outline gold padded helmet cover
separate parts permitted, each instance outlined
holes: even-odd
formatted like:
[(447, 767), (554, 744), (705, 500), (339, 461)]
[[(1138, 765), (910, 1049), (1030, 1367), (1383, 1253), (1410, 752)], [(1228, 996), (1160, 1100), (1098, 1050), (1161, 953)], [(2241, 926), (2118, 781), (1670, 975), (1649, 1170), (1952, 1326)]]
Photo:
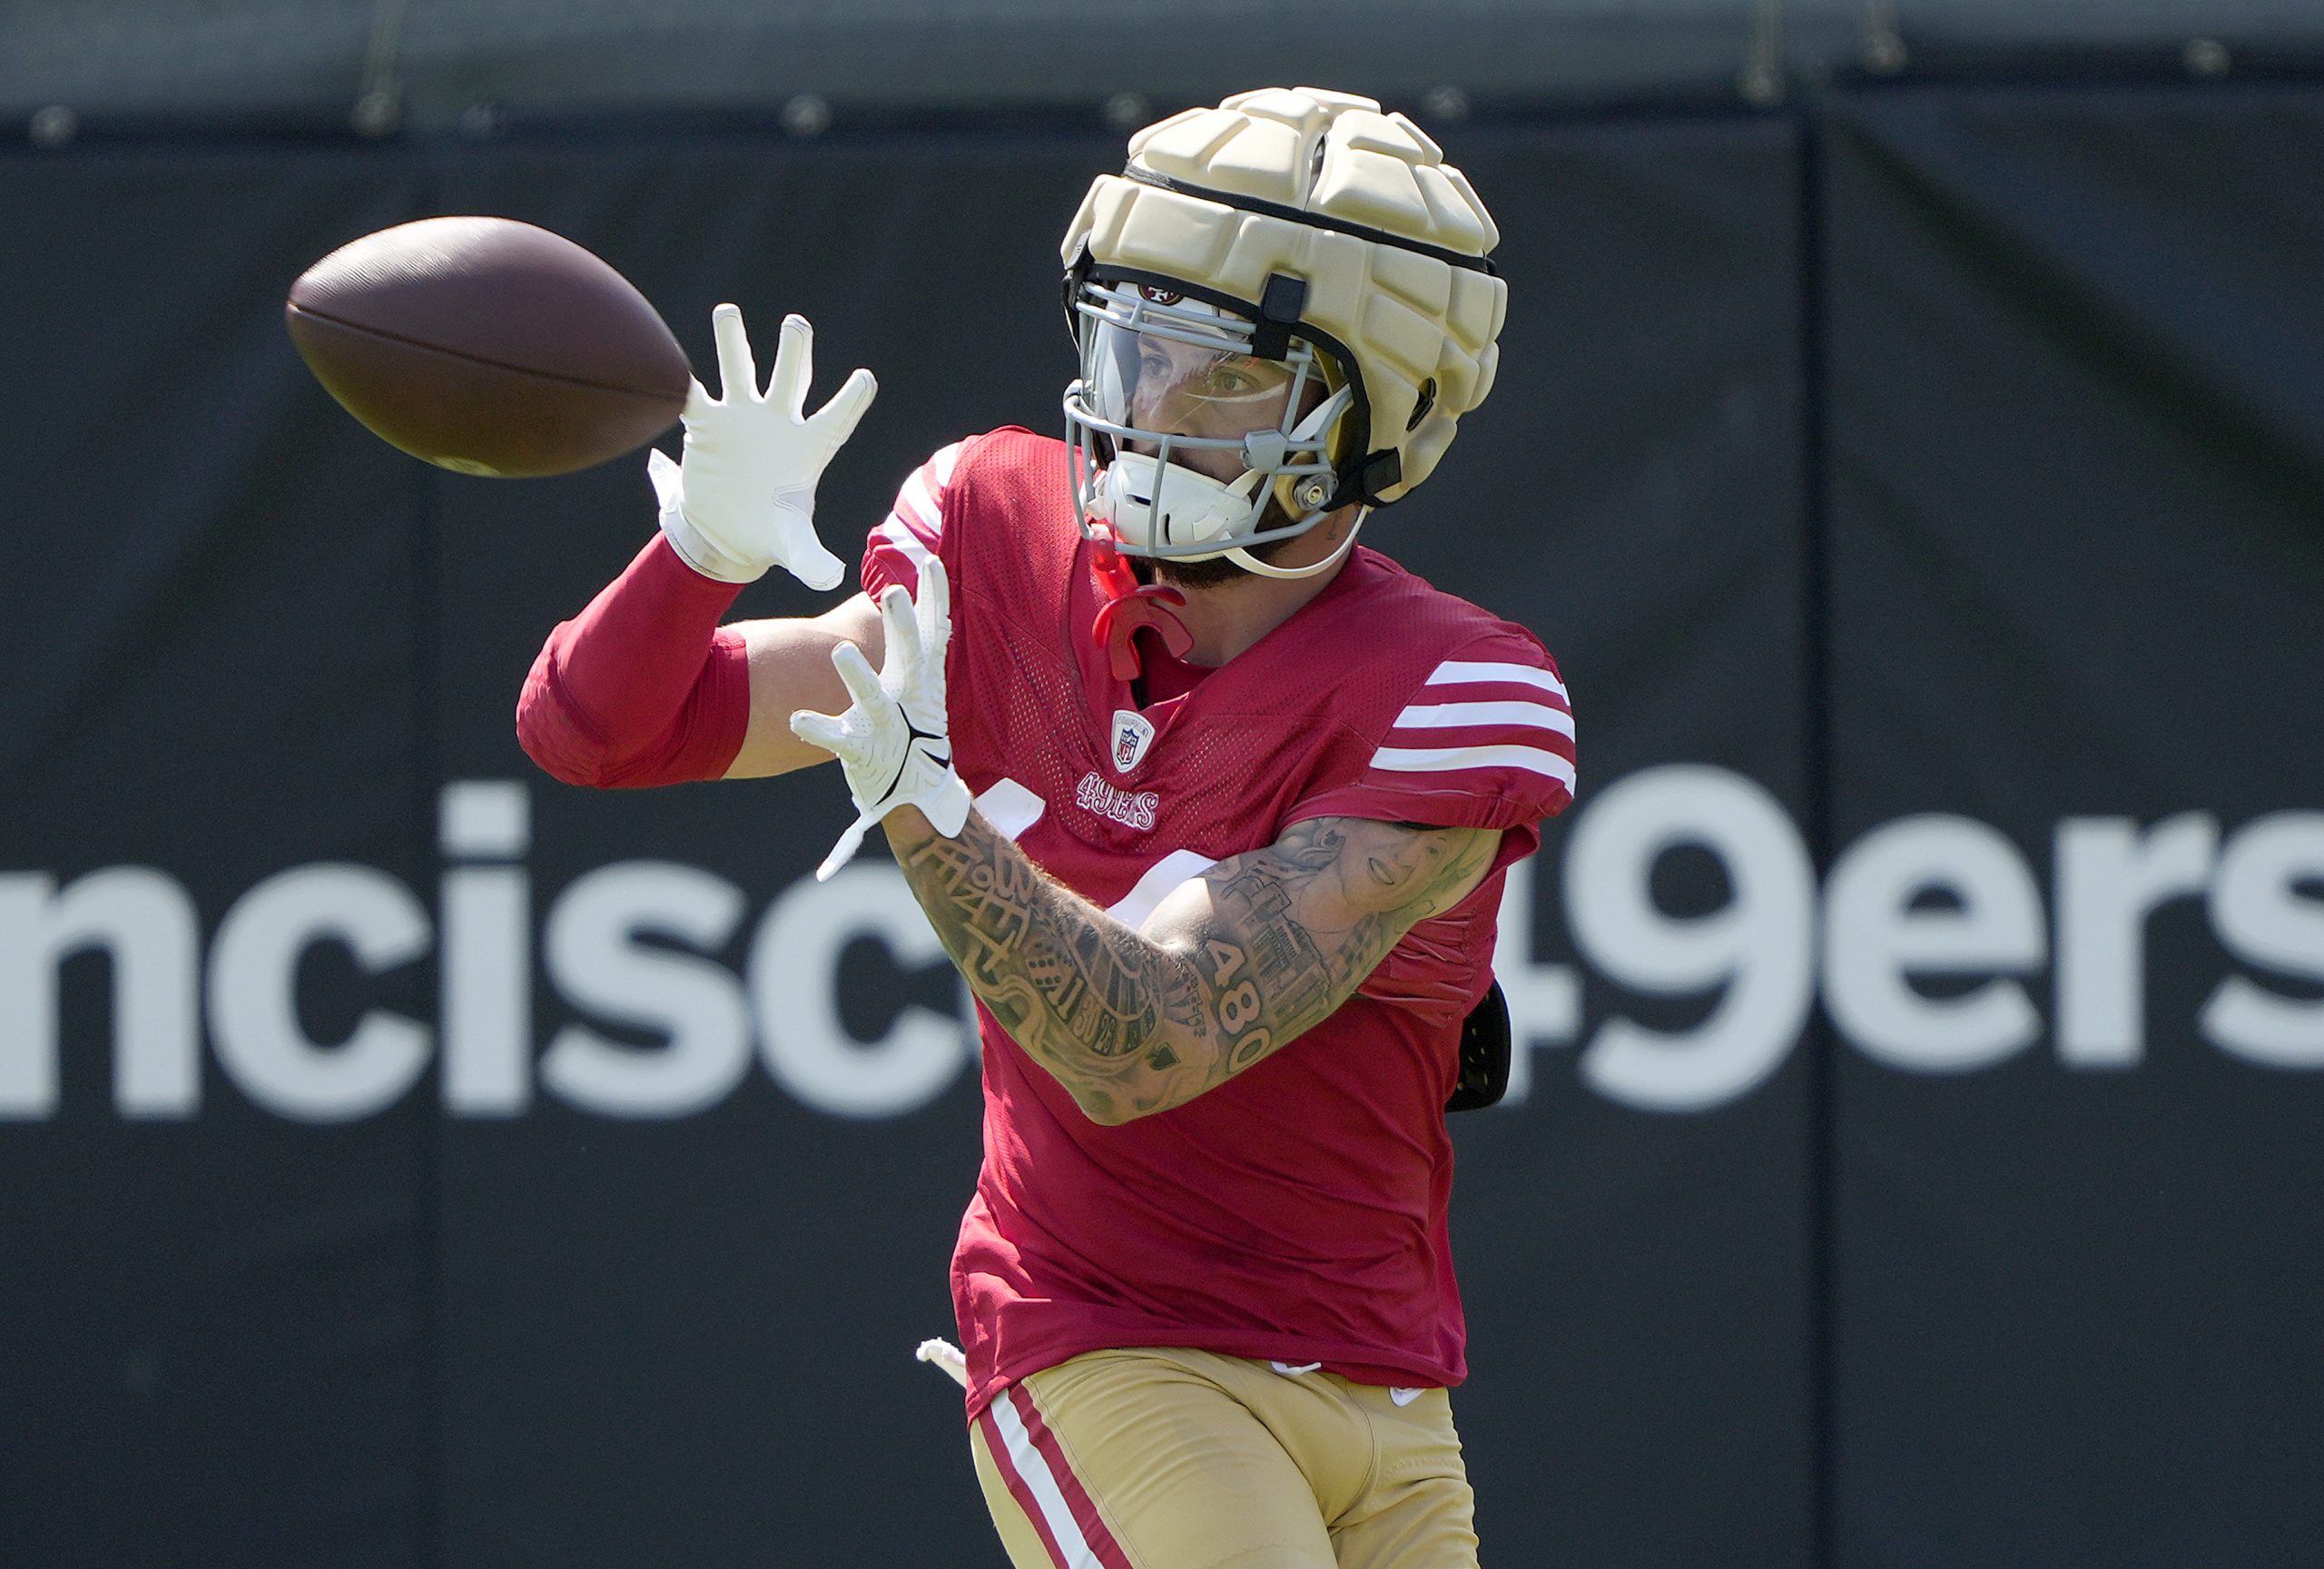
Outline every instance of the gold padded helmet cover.
[[(1482, 403), (1494, 381), (1507, 287), (1491, 271), (1433, 256), (1414, 245), (1482, 260), (1498, 242), (1497, 227), (1464, 177), (1419, 126), (1369, 98), (1305, 87), (1240, 93), (1215, 108), (1187, 110), (1139, 131), (1129, 141), (1130, 175), (1100, 175), (1088, 192), (1061, 247), (1066, 262), (1100, 278), (1118, 271), (1178, 280), (1256, 309), (1271, 274), (1286, 274), (1306, 283), (1300, 322), (1346, 349), (1369, 416), (1365, 452), (1334, 450), (1343, 469), (1387, 449), (1400, 458), (1399, 479), (1366, 498), (1383, 504), (1397, 500), (1429, 475), (1453, 438), (1461, 417)], [(1252, 211), (1199, 192), (1268, 204), (1294, 216)], [(1326, 222), (1379, 232), (1385, 239), (1353, 234)], [(1145, 183), (1140, 173), (1198, 191)]]

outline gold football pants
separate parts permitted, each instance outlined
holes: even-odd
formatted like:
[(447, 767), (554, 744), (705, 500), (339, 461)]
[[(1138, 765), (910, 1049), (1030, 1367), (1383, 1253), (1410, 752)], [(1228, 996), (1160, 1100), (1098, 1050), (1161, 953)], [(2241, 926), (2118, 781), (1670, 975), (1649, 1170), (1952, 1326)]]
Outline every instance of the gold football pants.
[(1394, 1390), (1354, 1383), (1320, 1370), (1285, 1372), (1268, 1364), (1192, 1350), (1137, 1349), (1088, 1352), (1005, 1390), (971, 1426), (971, 1446), (986, 1501), (1015, 1569), (1476, 1569), (1472, 1500), (1444, 1389)]

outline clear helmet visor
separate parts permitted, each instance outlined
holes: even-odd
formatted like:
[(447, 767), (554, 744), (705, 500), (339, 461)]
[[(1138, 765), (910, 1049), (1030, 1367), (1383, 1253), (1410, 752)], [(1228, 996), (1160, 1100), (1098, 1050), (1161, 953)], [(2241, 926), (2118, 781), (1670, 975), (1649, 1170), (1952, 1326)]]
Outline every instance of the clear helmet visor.
[(1103, 522), (1114, 539), (1133, 554), (1193, 560), (1240, 553), (1245, 547), (1301, 534), (1326, 516), (1322, 505), (1336, 488), (1328, 449), (1332, 429), (1353, 394), (1331, 390), (1315, 350), (1295, 337), (1280, 360), (1250, 353), (1252, 324), (1246, 318), (1157, 288), (1090, 283), (1076, 304), (1080, 321), (1081, 374), (1064, 400), (1078, 496), (1084, 519)]
[[(1319, 395), (1322, 384), (1283, 361), (1263, 360), (1225, 345), (1199, 343), (1180, 332), (1165, 333), (1105, 321), (1095, 324), (1089, 347), (1091, 406), (1103, 419), (1126, 430), (1175, 435), (1173, 460), (1227, 481), (1243, 473), (1245, 439), (1252, 433), (1285, 431), (1295, 385), (1305, 380)], [(1129, 450), (1152, 453), (1159, 443), (1128, 435), (1122, 439)]]

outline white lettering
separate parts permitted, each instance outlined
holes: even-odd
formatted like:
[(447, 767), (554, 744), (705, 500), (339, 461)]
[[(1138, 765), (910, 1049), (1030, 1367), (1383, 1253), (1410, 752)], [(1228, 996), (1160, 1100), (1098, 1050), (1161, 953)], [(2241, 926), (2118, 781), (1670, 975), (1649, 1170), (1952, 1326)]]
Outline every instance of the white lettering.
[(424, 957), (432, 935), (427, 910), (406, 886), (380, 870), (353, 864), (319, 863), (286, 870), (264, 880), (238, 899), (220, 925), (210, 956), (207, 1008), (212, 1041), (223, 1068), (252, 1101), (280, 1115), (310, 1122), (340, 1122), (374, 1114), (402, 1096), (425, 1068), (431, 1046), (427, 1025), (379, 1009), (366, 1012), (345, 1041), (330, 1047), (309, 1039), (296, 1011), (297, 967), (307, 949), (324, 941), (341, 943), (369, 974), (383, 974)]
[(442, 942), (440, 960), (443, 1104), (457, 1113), (474, 1116), (510, 1116), (522, 1113), (531, 1103), (532, 1002), (531, 882), (524, 868), (513, 867), (453, 867), (445, 872), (440, 893)]
[[(1909, 975), (2021, 974), (2038, 971), (2045, 955), (2041, 901), (2030, 871), (2012, 844), (1990, 825), (1960, 817), (1929, 814), (1899, 819), (1868, 834), (1842, 854), (1830, 873), (1825, 896), (1825, 1004), (1840, 1030), (1865, 1053), (1895, 1068), (1921, 1072), (1955, 1072), (1993, 1065), (2031, 1043), (2040, 1034), (2042, 1021), (2021, 985), (1997, 978), (1956, 997), (1925, 997), (1909, 984)], [(1915, 897), (1925, 891), (1951, 893), (1959, 903), (1955, 909), (1913, 909)]]
[[(2324, 899), (2299, 896), (2299, 884), (2324, 885), (2324, 812), (2281, 812), (2251, 821), (2230, 838), (2221, 857), (2211, 901), (2211, 923), (2223, 943), (2240, 959), (2312, 983), (2324, 982)], [(2253, 1063), (2286, 1069), (2324, 1069), (2324, 999), (2302, 1001), (2282, 996), (2240, 975), (2224, 980), (2202, 1008), (2199, 1021), (2204, 1037), (2223, 1050)]]
[[(700, 869), (666, 862), (637, 861), (609, 864), (574, 881), (552, 904), (544, 926), (544, 960), (556, 989), (568, 1002), (606, 1020), (665, 1037), (660, 1045), (633, 1048), (579, 1023), (559, 1030), (540, 1059), (539, 1080), (576, 1108), (615, 1118), (678, 1118), (703, 1110), (726, 1098), (749, 1070), (748, 1020), (735, 976), (704, 953), (724, 947), (744, 912), (744, 896), (734, 883)], [(698, 952), (684, 953), (638, 941), (643, 937), (669, 938)]]
[[(529, 876), (521, 864), (448, 867), (440, 886), (441, 1092), (444, 1104), (456, 1113), (478, 1117), (520, 1115), (531, 1102), (532, 1015), (532, 911)], [(521, 784), (499, 781), (463, 781), (447, 785), (439, 800), (439, 844), (447, 855), (517, 860), (530, 848), (528, 800)]]
[(1128, 793), (1110, 784), (1090, 771), (1083, 776), (1077, 786), (1077, 802), (1081, 807), (1137, 831), (1150, 831), (1154, 826), (1159, 796), (1154, 792)]
[[(82, 954), (103, 959), (111, 1015), (112, 1101), (122, 1117), (187, 1119), (201, 1107), (202, 1021), (225, 1073), (255, 1104), (285, 1117), (327, 1123), (375, 1114), (407, 1093), (440, 1044), (443, 1109), (456, 1117), (517, 1117), (530, 1110), (537, 1079), (570, 1105), (612, 1118), (683, 1118), (727, 1098), (758, 1059), (780, 1088), (813, 1111), (859, 1120), (905, 1116), (943, 1095), (976, 1054), (973, 1012), (906, 1003), (872, 1041), (851, 1035), (841, 1005), (841, 962), (852, 942), (881, 942), (903, 972), (942, 964), (942, 950), (898, 871), (864, 865), (826, 886), (802, 880), (763, 913), (739, 978), (725, 960), (747, 910), (741, 890), (707, 872), (660, 861), (607, 864), (575, 881), (542, 917), (533, 899), (528, 794), (517, 783), (456, 781), (440, 796), (438, 840), (445, 859), (434, 912), (384, 870), (328, 863), (267, 877), (231, 906), (206, 954), (192, 899), (172, 875), (141, 865), (103, 868), (64, 885), (49, 872), (0, 873), (0, 1120), (54, 1118), (66, 1088), (62, 980)], [(1778, 1070), (1800, 1035), (1819, 982), (1837, 1031), (1872, 1060), (1911, 1073), (1960, 1073), (2009, 1061), (2043, 1031), (2029, 986), (2055, 944), (2056, 1051), (2069, 1070), (2135, 1069), (2150, 1051), (2147, 988), (2152, 916), (2172, 900), (2205, 895), (2212, 931), (2232, 959), (2260, 972), (2220, 980), (2191, 1023), (2220, 1051), (2270, 1069), (2324, 1071), (2324, 811), (2284, 811), (2251, 821), (2225, 840), (2215, 814), (2186, 811), (2147, 826), (2123, 815), (2065, 818), (2053, 831), (2054, 913), (2017, 847), (1993, 826), (1958, 816), (1922, 815), (1877, 825), (1837, 858), (1818, 911), (1812, 866), (1788, 815), (1752, 780), (1716, 767), (1676, 764), (1635, 774), (1587, 799), (1569, 832), (1561, 913), (1586, 970), (1642, 998), (1589, 1028), (1584, 969), (1542, 925), (1532, 863), (1509, 869), (1495, 961), (1514, 1033), (1509, 1107), (1528, 1101), (1538, 1052), (1587, 1041), (1575, 1070), (1594, 1093), (1639, 1110), (1699, 1113), (1747, 1095)], [(373, 1005), (336, 1043), (316, 1041), (299, 1007), (302, 964), (327, 943), (374, 976), (440, 954), (433, 1020)], [(1678, 914), (1654, 897), (1666, 856), (1684, 850), (1715, 859), (1729, 895), (1709, 913)], [(1155, 860), (1112, 913), (1135, 925), (1212, 863), (1184, 849)], [(1049, 809), (1035, 793), (1004, 778), (977, 806), (1004, 835), (1025, 832)], [(589, 1020), (562, 1028), (535, 1064), (535, 948), (554, 988)], [(1118, 790), (1093, 774), (1075, 792), (1078, 804), (1134, 826), (1151, 825), (1154, 796)]]
[(2211, 872), (2218, 844), (2218, 821), (2209, 814), (2183, 813), (2141, 834), (2132, 818), (2072, 818), (2060, 823), (2055, 840), (2057, 1048), (2062, 1061), (2080, 1068), (2130, 1068), (2142, 1060), (2145, 1043), (2145, 923), (2147, 915), (2171, 897), (2201, 893)]
[[(1738, 1098), (1764, 1081), (1787, 1056), (1805, 1021), (1813, 990), (1814, 874), (1804, 847), (1783, 807), (1757, 783), (1720, 768), (1680, 764), (1632, 774), (1595, 796), (1571, 830), (1563, 872), (1567, 916), (1581, 952), (1618, 982), (1657, 995), (1683, 995), (1719, 986), (1724, 993), (1707, 1019), (1690, 1030), (1663, 1033), (1619, 1014), (1601, 1024), (1580, 1061), (1584, 1081), (1623, 1105), (1660, 1111), (1699, 1110)], [(1652, 898), (1650, 874), (1662, 854), (1691, 844), (1718, 856), (1733, 888), (1733, 899), (1714, 913), (1684, 919), (1665, 914)]]
[(840, 956), (851, 942), (869, 937), (884, 944), (900, 967), (908, 970), (940, 962), (945, 952), (900, 871), (891, 865), (858, 864), (820, 884), (806, 880), (793, 885), (766, 913), (752, 943), (747, 971), (763, 1061), (773, 1080), (804, 1104), (832, 1116), (868, 1119), (901, 1116), (924, 1106), (946, 1090), (969, 1060), (972, 1031), (954, 1019), (913, 1003), (901, 1008), (885, 1036), (862, 1042), (849, 1034), (840, 1016), (836, 986)]
[(523, 785), (516, 781), (458, 781), (447, 784), (438, 797), (438, 846), (447, 856), (497, 860), (519, 859), (527, 854), (530, 841), (529, 799)]
[(194, 1114), (200, 1097), (197, 980), (200, 932), (191, 900), (180, 884), (162, 872), (140, 866), (117, 866), (88, 873), (58, 893), (53, 877), (39, 873), (0, 874), (0, 1120), (54, 1116), (59, 1098), (57, 967), (74, 952), (101, 949), (111, 961), (116, 1106), (122, 1115), (137, 1118), (182, 1118)]

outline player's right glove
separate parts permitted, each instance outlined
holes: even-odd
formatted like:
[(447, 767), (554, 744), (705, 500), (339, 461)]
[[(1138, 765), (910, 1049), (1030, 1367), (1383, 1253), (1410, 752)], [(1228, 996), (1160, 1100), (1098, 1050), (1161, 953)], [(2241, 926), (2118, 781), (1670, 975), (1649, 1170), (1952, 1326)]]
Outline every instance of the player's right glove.
[(857, 646), (844, 641), (832, 650), (832, 663), (853, 700), (848, 710), (835, 716), (803, 710), (791, 715), (791, 728), (799, 738), (832, 753), (840, 759), (859, 814), (815, 873), (823, 882), (852, 859), (870, 826), (901, 806), (918, 806), (939, 834), (951, 838), (960, 834), (972, 802), (969, 790), (952, 766), (946, 702), (945, 656), (950, 633), (948, 579), (941, 560), (931, 559), (921, 567), (917, 602), (899, 585), (889, 586), (879, 599), (885, 645), (882, 670), (875, 674)]
[(647, 462), (660, 505), (659, 526), (679, 555), (704, 576), (737, 584), (756, 580), (772, 566), (782, 566), (812, 588), (831, 589), (842, 580), (843, 564), (822, 546), (812, 526), (815, 488), (824, 469), (850, 436), (877, 391), (871, 371), (859, 368), (831, 400), (811, 418), (803, 408), (812, 373), (812, 329), (803, 317), (790, 315), (783, 322), (776, 361), (764, 394), (758, 390), (754, 361), (738, 307), (721, 303), (713, 314), (722, 397), (714, 400), (698, 380), (692, 382), (683, 416), (685, 434), (682, 466), (656, 449)]

